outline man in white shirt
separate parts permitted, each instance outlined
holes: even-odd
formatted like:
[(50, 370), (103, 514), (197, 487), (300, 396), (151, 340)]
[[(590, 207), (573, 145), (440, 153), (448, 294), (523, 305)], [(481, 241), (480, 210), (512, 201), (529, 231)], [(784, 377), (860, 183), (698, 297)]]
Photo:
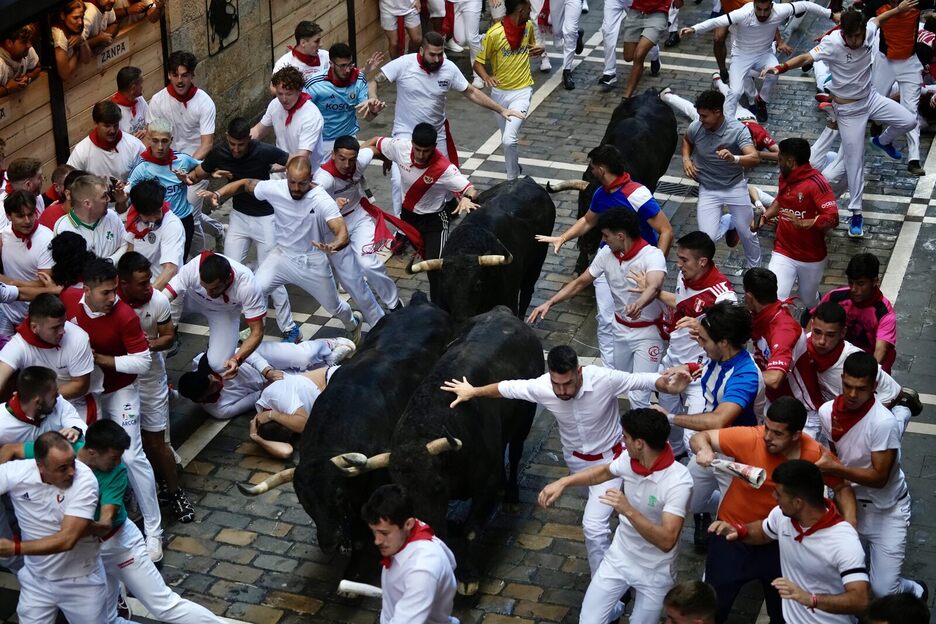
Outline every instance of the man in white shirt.
[[(96, 103), (92, 109), (92, 118), (95, 124), (89, 135), (76, 144), (69, 157), (67, 164), (77, 169), (81, 169), (106, 179), (115, 179), (120, 183), (126, 183), (131, 171), (139, 156), (146, 149), (142, 141), (132, 134), (123, 132), (120, 127), (122, 116), (119, 106), (108, 99)], [(126, 209), (126, 198), (122, 196), (122, 201), (117, 204), (117, 211), (123, 213)]]
[(84, 23), (83, 38), (93, 50), (98, 51), (109, 45), (120, 29), (114, 9), (115, 0), (91, 0), (85, 2), (85, 12), (83, 18)]
[[(266, 180), (244, 179), (227, 185), (220, 190), (215, 200), (243, 191), (254, 195), (257, 199), (267, 201), (274, 208), (275, 226), (278, 235), (277, 246), (262, 262), (257, 271), (257, 284), (267, 296), (277, 287), (287, 284), (297, 285), (314, 297), (325, 310), (342, 321), (352, 340), (356, 343), (360, 340), (362, 317), (361, 312), (352, 312), (350, 305), (338, 296), (328, 257), (348, 245), (349, 240), (347, 228), (336, 203), (326, 192), (311, 181), (311, 170), (307, 157), (293, 156), (287, 164), (286, 180)], [(357, 278), (363, 282), (363, 276), (358, 272)]]
[[(147, 115), (147, 124), (156, 119), (168, 120), (172, 125), (172, 149), (201, 161), (213, 147), (216, 115), (216, 107), (210, 96), (195, 86), (194, 82), (197, 59), (191, 52), (175, 51), (169, 55), (167, 62), (169, 83), (166, 88), (159, 91), (151, 98)], [(188, 200), (193, 208), (195, 226), (191, 254), (198, 254), (205, 246), (204, 237), (206, 233), (220, 242), (223, 238), (223, 229), (220, 223), (202, 212), (202, 200), (197, 191), (207, 189), (208, 184), (207, 180), (188, 187)]]
[(604, 624), (622, 615), (624, 605), (619, 599), (632, 587), (635, 592), (635, 603), (628, 621), (634, 624), (655, 624), (659, 622), (665, 594), (675, 584), (675, 563), (678, 553), (679, 537), (688, 508), (692, 487), (692, 479), (687, 468), (676, 461), (668, 440), (670, 427), (665, 416), (649, 408), (628, 410), (621, 418), (626, 450), (612, 461), (563, 478), (547, 485), (539, 494), (538, 503), (546, 509), (559, 499), (566, 487), (576, 485), (597, 486), (615, 480), (598, 499), (619, 514), (619, 524), (612, 543), (591, 580), (583, 600), (580, 620), (581, 624)]
[(120, 125), (121, 131), (132, 135), (139, 139), (143, 140), (146, 135), (148, 105), (143, 95), (143, 77), (141, 68), (130, 66), (119, 69), (116, 79), (117, 90), (109, 99), (119, 107), (121, 112)]
[(115, 211), (108, 209), (108, 184), (103, 178), (92, 175), (79, 177), (69, 188), (71, 199), (71, 210), (57, 220), (53, 228), (53, 233), (57, 235), (63, 232), (75, 232), (86, 240), (88, 250), (103, 258), (117, 259), (126, 249), (124, 238), (124, 224)]
[(277, 147), (288, 153), (291, 157), (300, 156), (309, 160), (313, 172), (317, 170), (326, 157), (322, 145), (322, 135), (324, 120), (321, 113), (315, 105), (311, 103), (311, 97), (303, 89), (305, 82), (301, 72), (290, 64), (275, 73), (271, 80), (276, 96), (269, 104), (261, 120), (251, 129), (250, 138), (258, 140), (265, 138), (272, 128), (275, 134)]
[[(9, 161), (5, 174), (5, 182), (0, 188), (0, 201), (4, 200), (8, 194), (17, 191), (26, 191), (37, 198), (37, 209), (40, 215), (45, 208), (45, 204), (42, 194), (42, 189), (44, 178), (42, 171), (42, 162), (36, 158), (28, 157), (21, 157)], [(0, 215), (0, 229), (8, 224), (4, 215)]]
[[(641, 238), (639, 220), (636, 212), (627, 208), (614, 208), (601, 213), (597, 226), (602, 231), (602, 240), (607, 244), (600, 248), (589, 269), (531, 312), (527, 321), (532, 323), (545, 316), (553, 305), (570, 298), (594, 283), (597, 278), (605, 275), (615, 304), (615, 319), (618, 325), (615, 332), (614, 369), (629, 372), (654, 372), (658, 370), (664, 344), (661, 334), (664, 304), (658, 299), (666, 274), (666, 260), (661, 250), (648, 244)], [(650, 402), (650, 391), (631, 391), (628, 396), (632, 407), (648, 407)], [(628, 276), (631, 271), (645, 274), (643, 290), (639, 293), (629, 292), (632, 279)]]
[(294, 31), (295, 45), (287, 47), (288, 51), (277, 60), (273, 67), (273, 73), (275, 74), (284, 67), (291, 66), (299, 70), (303, 77), (303, 84), (316, 75), (328, 71), (330, 63), (328, 52), (321, 48), (322, 28), (316, 23), (304, 20), (297, 24)]
[(98, 484), (90, 468), (77, 461), (70, 443), (56, 431), (40, 435), (35, 444), (35, 460), (17, 460), (0, 465), (0, 494), (9, 494), (20, 526), (23, 541), (0, 539), (0, 558), (23, 554), (26, 563), (17, 576), (21, 588), (16, 614), (21, 622), (53, 622), (59, 609), (71, 622), (106, 622), (105, 577), (99, 554), (99, 541), (92, 536), (84, 537), (93, 521), (98, 499)]
[(746, 524), (716, 521), (709, 530), (729, 540), (755, 545), (778, 541), (782, 576), (771, 583), (779, 592), (782, 602), (783, 619), (788, 624), (850, 624), (867, 609), (870, 592), (864, 552), (856, 530), (839, 515), (833, 502), (824, 498), (825, 485), (820, 471), (812, 462), (793, 458), (776, 467), (771, 476), (775, 486), (774, 496), (778, 504), (765, 519)]
[(407, 622), (423, 622), (427, 624), (450, 624), (459, 621), (451, 616), (456, 588), (454, 571), (456, 564), (455, 557), (442, 540), (435, 536), (432, 528), (415, 517), (413, 502), (400, 485), (390, 484), (377, 488), (362, 508), (362, 515), (374, 535), (374, 541), (382, 557), (381, 585), (382, 591), (381, 624), (392, 624)]
[[(28, 287), (41, 287), (44, 283), (39, 277), (39, 272), (49, 277), (53, 263), (49, 246), (53, 237), (51, 230), (38, 224), (35, 196), (23, 191), (17, 191), (3, 199), (4, 209), (9, 225), (0, 230), (1, 256), (4, 276), (16, 286)], [(0, 336), (12, 336), (16, 328), (26, 315), (27, 303), (23, 301), (14, 301), (0, 305)]]
[(32, 45), (36, 30), (34, 25), (27, 25), (0, 36), (0, 97), (4, 97), (25, 88), (29, 83), (37, 78), (41, 72), (40, 60), (38, 54)]
[[(507, 380), (481, 387), (474, 387), (467, 381), (454, 379), (445, 383), (441, 388), (458, 396), (451, 406), (476, 398), (504, 398), (530, 401), (544, 406), (556, 418), (566, 464), (573, 475), (615, 459), (622, 451), (622, 435), (617, 397), (633, 390), (658, 391), (662, 393), (680, 393), (690, 382), (689, 372), (630, 373), (592, 365), (580, 367), (575, 351), (565, 344), (551, 349), (547, 357), (548, 372), (540, 377), (527, 380)], [(612, 509), (598, 500), (607, 488), (603, 485), (589, 487), (582, 520), (587, 556), (592, 575), (596, 572), (611, 542), (609, 520)]]
[(154, 289), (161, 290), (184, 264), (183, 256), (184, 252), (185, 234), (183, 223), (170, 209), (165, 200), (165, 188), (153, 178), (136, 183), (130, 192), (131, 206), (127, 214), (125, 239), (128, 244), (128, 251), (139, 252), (160, 269), (158, 274), (154, 275), (152, 284)]
[(894, 16), (914, 9), (917, 0), (905, 0), (897, 6), (869, 20), (857, 9), (843, 10), (840, 22), (841, 28), (825, 36), (815, 48), (772, 68), (764, 69), (760, 75), (779, 74), (806, 64), (820, 61), (827, 64), (832, 75), (831, 89), (835, 114), (841, 138), (850, 198), (848, 208), (852, 214), (849, 229), (850, 237), (863, 237), (862, 201), (864, 186), (864, 157), (865, 129), (869, 119), (888, 126), (882, 134), (871, 141), (893, 159), (900, 159), (902, 155), (892, 144), (895, 139), (907, 133), (917, 125), (917, 117), (898, 103), (877, 92), (872, 86), (872, 64), (878, 39), (879, 25)]
[(874, 395), (879, 364), (871, 354), (861, 351), (852, 354), (845, 359), (842, 375), (842, 394), (819, 408), (819, 417), (823, 435), (830, 441), (830, 448), (838, 455), (838, 461), (826, 453), (815, 463), (824, 473), (851, 481), (858, 501), (858, 533), (869, 548), (871, 590), (877, 596), (901, 592), (911, 593), (919, 597), (925, 593), (921, 583), (900, 577), (910, 522), (911, 499), (905, 476), (900, 465), (900, 426), (894, 417)]

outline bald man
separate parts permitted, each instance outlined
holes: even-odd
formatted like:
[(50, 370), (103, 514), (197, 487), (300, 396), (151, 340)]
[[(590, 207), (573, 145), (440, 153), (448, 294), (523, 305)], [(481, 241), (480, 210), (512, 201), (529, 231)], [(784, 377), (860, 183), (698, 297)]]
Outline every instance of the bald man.
[(346, 247), (350, 240), (347, 228), (336, 202), (323, 189), (312, 182), (310, 165), (307, 158), (293, 157), (287, 162), (286, 180), (268, 180), (244, 179), (228, 184), (216, 192), (202, 192), (204, 197), (216, 205), (238, 192), (251, 193), (256, 199), (268, 202), (274, 209), (275, 230), (277, 234), (276, 247), (261, 263), (256, 274), (257, 281), (266, 296), (281, 285), (292, 284), (297, 285), (314, 297), (325, 310), (342, 321), (352, 340), (357, 343), (360, 337), (362, 314), (352, 311), (348, 303), (339, 298), (328, 257)]

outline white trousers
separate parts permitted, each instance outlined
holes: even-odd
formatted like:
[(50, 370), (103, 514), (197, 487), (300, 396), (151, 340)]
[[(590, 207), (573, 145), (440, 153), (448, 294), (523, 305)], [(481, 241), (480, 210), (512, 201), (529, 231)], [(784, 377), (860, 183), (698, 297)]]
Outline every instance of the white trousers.
[[(632, 373), (640, 373), (657, 372), (665, 344), (656, 326), (636, 328), (627, 327), (615, 321), (618, 326), (614, 336), (614, 368), (620, 371)], [(627, 394), (631, 409), (644, 408), (650, 406), (651, 391), (633, 390)]]
[(617, 71), (616, 64), (616, 56), (617, 46), (621, 25), (624, 17), (631, 4), (631, 0), (605, 0), (602, 19), (601, 30), (604, 54), (604, 75), (616, 75)]
[(482, 2), (478, 0), (461, 0), (454, 3), (454, 30), (453, 35), (456, 42), (469, 48), (470, 62), (472, 67), (477, 55), (480, 50), (483, 36), (479, 31)]
[(882, 145), (888, 145), (898, 137), (908, 132), (918, 125), (916, 112), (911, 113), (900, 104), (880, 95), (873, 88), (867, 98), (848, 104), (833, 103), (835, 113), (842, 144), (841, 150), (843, 154), (850, 198), (848, 209), (854, 213), (861, 213), (864, 186), (865, 132), (868, 121), (873, 120), (888, 126), (878, 139)]
[[(232, 209), (230, 214), (228, 231), (224, 241), (223, 255), (244, 264), (252, 242), (256, 248), (257, 263), (261, 263), (275, 246), (276, 242), (274, 215), (260, 216), (249, 216)], [(290, 332), (294, 326), (289, 298), (285, 287), (281, 286), (272, 291), (271, 296), (276, 315), (277, 326), (284, 335)]]
[(444, 0), (428, 0), (429, 14), (430, 18), (440, 18), (445, 16), (445, 5)]
[(747, 180), (743, 178), (740, 182), (733, 187), (726, 189), (710, 189), (700, 184), (697, 211), (697, 218), (699, 229), (709, 235), (712, 239), (716, 241), (723, 206), (727, 207), (731, 215), (734, 226), (744, 248), (746, 268), (759, 266), (761, 258), (761, 250), (756, 234), (750, 231), (750, 225), (753, 219), (753, 209), (747, 187)]
[[(811, 154), (810, 163), (814, 168), (819, 169), (828, 182), (837, 198), (847, 189), (847, 179), (845, 173), (844, 157), (841, 148), (833, 151), (834, 144), (840, 135), (837, 129), (825, 127), (820, 135), (811, 147)], [(770, 204), (763, 202), (766, 207)]]
[(274, 341), (264, 341), (258, 347), (256, 352), (268, 362), (273, 368), (287, 372), (294, 373), (306, 371), (326, 363), (326, 358), (331, 354), (332, 350), (326, 339), (312, 339), (297, 344)]
[(51, 580), (33, 575), (27, 567), (23, 567), (17, 574), (20, 590), (16, 613), (20, 624), (53, 624), (60, 609), (69, 622), (76, 623), (107, 622), (107, 609), (104, 600), (106, 584), (104, 571), (99, 561), (97, 568), (87, 576), (58, 580)]
[(358, 262), (353, 248), (349, 245), (335, 253), (328, 255), (328, 260), (331, 265), (335, 277), (356, 304), (361, 311), (366, 321), (373, 327), (385, 314), (365, 280), (364, 275)]
[(550, 19), (556, 46), (563, 50), (563, 70), (571, 70), (575, 54), (575, 49), (578, 36), (579, 22), (581, 14), (581, 0), (556, 0), (550, 2)]
[(264, 293), (269, 293), (278, 286), (289, 284), (297, 285), (311, 295), (328, 313), (342, 321), (346, 329), (354, 329), (354, 322), (350, 306), (338, 296), (330, 264), (324, 253), (317, 250), (313, 253), (292, 257), (285, 255), (279, 248), (275, 248), (260, 265), (256, 274), (257, 283)]
[[(520, 170), (518, 150), (518, 140), (519, 132), (524, 120), (515, 118), (505, 119), (502, 115), (495, 113), (495, 117), (502, 136), (501, 140), (508, 180), (515, 180), (520, 174)], [(496, 102), (506, 108), (516, 110), (526, 115), (528, 109), (530, 105), (532, 94), (532, 87), (513, 90), (504, 90), (496, 88), (491, 88), (491, 98)]]
[[(896, 82), (900, 93), (900, 103), (907, 111), (916, 117), (923, 83), (922, 78), (923, 67), (915, 53), (908, 58), (901, 60), (893, 60), (889, 59), (878, 51), (877, 55), (872, 66), (872, 81), (875, 89), (881, 94), (888, 94), (892, 85)], [(920, 128), (917, 123), (906, 135), (907, 143), (907, 161), (920, 160)]]
[(151, 352), (152, 360), (150, 369), (145, 373), (138, 376), (136, 382), (140, 400), (140, 430), (148, 432), (156, 432), (165, 431), (168, 427), (169, 421), (168, 398), (168, 384), (164, 356), (162, 352)]
[[(610, 489), (620, 489), (622, 482), (622, 478), (615, 478), (600, 484), (587, 487), (587, 498), (583, 512), (582, 524), (587, 557), (591, 574), (595, 575), (612, 541), (612, 535), (609, 523), (613, 509), (599, 500), (600, 496), (604, 494)], [(603, 453), (601, 459), (593, 461), (584, 460), (572, 455), (571, 451), (563, 449), (564, 459), (571, 473), (575, 474), (596, 466), (607, 464), (614, 459), (613, 454), (610, 450)]]
[(101, 557), (106, 576), (106, 594), (97, 600), (102, 600), (107, 611), (107, 618), (99, 621), (111, 624), (121, 624), (128, 621), (118, 617), (116, 609), (121, 590), (120, 583), (124, 584), (129, 592), (145, 606), (155, 620), (169, 624), (220, 624), (224, 622), (204, 607), (183, 598), (169, 588), (153, 562), (149, 558), (142, 535), (134, 523), (126, 520), (115, 534), (101, 544)]
[[(620, 542), (616, 541), (608, 550), (598, 570), (594, 573), (584, 596), (579, 620), (580, 624), (606, 624), (620, 616), (623, 606), (619, 599), (628, 589), (633, 588), (635, 593), (634, 607), (627, 621), (631, 624), (658, 624), (663, 608), (663, 598), (675, 583), (675, 579), (669, 567), (648, 568), (634, 562)], [(654, 548), (648, 543), (645, 548)]]
[[(731, 63), (729, 69), (729, 92), (724, 105), (724, 115), (730, 119), (735, 117), (739, 99), (744, 90), (745, 81), (752, 70), (758, 72), (764, 69), (778, 65), (778, 61), (774, 53), (770, 49), (758, 55), (739, 53), (733, 50)], [(777, 81), (778, 77), (771, 74), (764, 78), (759, 94), (762, 100), (769, 101), (770, 93)]]
[(358, 208), (344, 218), (349, 232), (350, 242), (349, 246), (354, 250), (356, 259), (370, 287), (381, 301), (390, 309), (396, 308), (399, 303), (398, 290), (394, 281), (388, 276), (386, 267), (380, 255), (372, 250), (375, 232), (375, 221), (362, 209)]
[(806, 307), (811, 309), (819, 303), (819, 295), (818, 288), (822, 280), (827, 259), (814, 262), (797, 261), (775, 251), (773, 251), (767, 268), (777, 276), (778, 290), (778, 298), (782, 300), (788, 298), (792, 289), (794, 281), (798, 282), (799, 298)]
[(129, 481), (143, 517), (144, 527), (147, 536), (161, 538), (163, 534), (161, 523), (161, 514), (157, 496), (155, 477), (152, 466), (144, 453), (141, 440), (140, 413), (140, 396), (134, 383), (118, 390), (100, 395), (100, 405), (104, 417), (119, 424), (130, 437), (130, 447), (122, 454), (122, 460), (127, 469)]
[[(700, 378), (691, 382), (683, 392), (677, 395), (662, 393), (658, 394), (660, 406), (664, 408), (668, 413), (677, 414), (695, 414), (704, 412), (705, 401)], [(673, 425), (670, 432), (669, 441), (676, 456), (689, 451), (688, 438), (694, 431), (687, 431), (681, 427)], [(673, 366), (683, 364), (688, 362), (678, 362), (670, 358), (667, 352), (658, 368), (660, 372)]]
[(209, 365), (216, 373), (224, 370), (224, 363), (234, 355), (239, 338), (240, 319), (242, 315), (240, 309), (228, 310), (206, 310), (199, 308), (194, 304), (190, 304), (191, 298), (185, 298), (185, 313), (194, 313), (202, 315), (206, 320), (209, 326), (208, 345), (206, 352)]
[(887, 510), (880, 510), (869, 502), (858, 501), (857, 515), (859, 535), (863, 541), (867, 542), (870, 562), (870, 580), (872, 593), (878, 597), (896, 593), (908, 592), (918, 596), (922, 594), (922, 588), (916, 583), (900, 576), (901, 568), (904, 560), (906, 544), (911, 515), (911, 502), (909, 495)]
[(594, 281), (596, 304), (597, 343), (603, 365), (608, 368), (614, 368), (614, 356), (615, 334), (619, 329), (614, 317), (615, 304), (606, 278), (603, 274)]

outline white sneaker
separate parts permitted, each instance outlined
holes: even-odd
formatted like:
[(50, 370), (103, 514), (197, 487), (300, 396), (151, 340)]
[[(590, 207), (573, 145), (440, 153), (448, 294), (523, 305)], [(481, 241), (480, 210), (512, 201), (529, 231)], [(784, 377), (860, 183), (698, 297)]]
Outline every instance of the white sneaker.
[(477, 89), (482, 89), (486, 86), (483, 80), (476, 74), (475, 74), (472, 82), (472, 86)]
[(552, 69), (548, 54), (544, 52), (544, 53), (541, 57), (540, 66), (539, 68), (541, 72), (548, 72)]
[(355, 323), (352, 329), (348, 330), (348, 338), (356, 345), (360, 344), (363, 322), (363, 315), (358, 311), (353, 311), (352, 317)]
[(464, 52), (464, 48), (460, 45), (453, 39), (447, 39), (444, 48), (448, 51), (454, 53), (459, 53)]
[(338, 337), (336, 338), (330, 338), (326, 339), (326, 343), (331, 348), (331, 353), (326, 358), (326, 362), (328, 366), (335, 366), (352, 355), (355, 351), (356, 347), (353, 341), (347, 338)]
[(161, 537), (147, 536), (145, 539), (145, 546), (148, 554), (153, 563), (161, 561), (163, 557), (162, 541)]

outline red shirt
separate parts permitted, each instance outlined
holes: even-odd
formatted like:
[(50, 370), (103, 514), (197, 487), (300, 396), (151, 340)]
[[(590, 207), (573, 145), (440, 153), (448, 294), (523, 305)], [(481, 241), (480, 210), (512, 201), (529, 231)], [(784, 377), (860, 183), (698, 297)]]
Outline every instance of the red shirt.
[[(794, 260), (805, 262), (819, 262), (827, 256), (826, 239), (826, 231), (835, 227), (839, 220), (835, 197), (827, 181), (820, 172), (807, 163), (793, 169), (789, 175), (780, 177), (779, 190), (776, 200), (780, 207), (779, 219), (776, 231), (774, 251)], [(804, 230), (795, 226), (789, 221), (790, 214), (802, 220), (816, 218), (815, 224)]]
[[(805, 336), (800, 325), (792, 316), (781, 300), (769, 305), (754, 316), (752, 338), (755, 348), (754, 360), (762, 371), (779, 370), (786, 374), (791, 371), (794, 361), (794, 349), (799, 341), (805, 341)], [(792, 393), (785, 379), (783, 383), (778, 389), (766, 388), (767, 397), (772, 401), (782, 396), (788, 396)]]
[(39, 224), (43, 225), (51, 230), (54, 230), (55, 223), (63, 216), (66, 214), (62, 202), (56, 202), (48, 206), (47, 206), (38, 219)]
[(632, 0), (631, 9), (637, 12), (646, 14), (650, 13), (661, 12), (668, 13), (671, 4), (671, 0)]
[[(88, 333), (91, 347), (95, 352), (111, 356), (120, 356), (148, 351), (149, 346), (138, 317), (131, 307), (119, 299), (110, 313), (95, 318), (89, 317), (81, 302), (83, 290), (76, 288), (70, 288), (63, 291), (60, 296), (66, 307), (67, 318), (83, 329)], [(118, 372), (111, 368), (102, 367), (104, 392), (109, 393), (128, 386), (135, 381), (136, 375)]]
[(746, 119), (740, 122), (749, 129), (755, 148), (759, 151), (768, 151), (776, 142), (763, 126), (753, 120)]

